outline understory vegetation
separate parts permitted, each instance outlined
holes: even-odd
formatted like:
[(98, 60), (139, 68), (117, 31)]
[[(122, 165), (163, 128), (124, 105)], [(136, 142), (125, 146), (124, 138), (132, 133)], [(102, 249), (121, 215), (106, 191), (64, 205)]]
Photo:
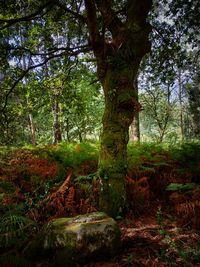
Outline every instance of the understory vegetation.
[[(133, 143), (128, 146), (128, 173), (126, 179), (127, 203), (127, 217), (116, 217), (122, 232), (122, 246), (120, 255), (108, 262), (92, 263), (87, 263), (83, 266), (199, 266), (200, 256), (200, 142), (193, 142), (174, 146), (160, 145), (152, 143)], [(91, 143), (72, 144), (62, 143), (58, 145), (40, 146), (36, 147), (12, 148), (1, 147), (0, 166), (0, 243), (1, 250), (0, 266), (34, 266), (24, 255), (25, 247), (41, 228), (44, 223), (58, 217), (68, 216), (67, 217), (98, 211), (98, 200), (99, 190), (98, 167), (99, 144)], [(50, 266), (46, 263), (42, 262), (40, 266)]]

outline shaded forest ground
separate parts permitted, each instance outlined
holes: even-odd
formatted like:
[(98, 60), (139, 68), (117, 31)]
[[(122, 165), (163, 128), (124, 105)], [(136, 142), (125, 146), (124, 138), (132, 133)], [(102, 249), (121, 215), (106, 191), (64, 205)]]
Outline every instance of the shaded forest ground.
[[(120, 217), (116, 218), (122, 231), (122, 246), (120, 254), (115, 258), (108, 261), (85, 263), (86, 267), (100, 266), (200, 266), (200, 150), (200, 143), (188, 143), (171, 147), (166, 147), (153, 144), (134, 144), (128, 146), (128, 174), (126, 180), (128, 200), (128, 212), (125, 218)], [(73, 216), (98, 210), (98, 203), (99, 183), (97, 170), (98, 158), (98, 144), (62, 144), (55, 146), (46, 146), (33, 148), (29, 147), (15, 149), (2, 147), (0, 153), (0, 243), (1, 251), (0, 260), (1, 266), (32, 266), (23, 256), (23, 250), (45, 222), (57, 217), (68, 216)], [(40, 266), (47, 266), (44, 261)]]

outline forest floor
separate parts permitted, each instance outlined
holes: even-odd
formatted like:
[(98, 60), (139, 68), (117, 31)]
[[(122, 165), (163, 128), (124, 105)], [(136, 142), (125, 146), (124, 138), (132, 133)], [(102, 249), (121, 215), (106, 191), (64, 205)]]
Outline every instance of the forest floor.
[[(122, 245), (120, 252), (115, 258), (104, 261), (86, 263), (83, 267), (98, 267), (103, 266), (108, 267), (139, 266), (184, 266), (200, 266), (200, 156), (200, 143), (191, 143), (169, 148), (165, 148), (154, 144), (140, 144), (130, 145), (128, 149), (128, 156), (129, 166), (126, 181), (129, 210), (125, 218), (116, 218), (121, 230)], [(98, 145), (92, 144), (62, 144), (58, 146), (47, 146), (32, 148), (13, 149), (2, 148), (0, 154), (0, 249), (0, 266), (10, 267), (14, 266), (28, 266), (26, 261), (23, 257), (23, 250), (28, 241), (35, 235), (44, 223), (54, 218), (66, 216), (72, 216), (98, 211), (98, 203), (99, 181), (97, 175)]]
[(180, 266), (184, 267), (191, 266), (200, 266), (200, 232), (193, 229), (183, 229), (182, 227), (178, 228), (175, 223), (168, 224), (170, 223), (167, 221), (163, 221), (165, 227), (161, 229), (154, 217), (146, 219), (146, 215), (143, 219), (141, 218), (135, 221), (136, 222), (128, 227), (125, 222), (121, 222), (120, 225), (122, 233), (122, 249), (118, 256), (112, 260), (99, 262), (95, 262), (84, 265), (84, 267), (98, 267), (102, 266), (108, 267), (139, 266), (154, 266), (158, 267), (171, 266)]

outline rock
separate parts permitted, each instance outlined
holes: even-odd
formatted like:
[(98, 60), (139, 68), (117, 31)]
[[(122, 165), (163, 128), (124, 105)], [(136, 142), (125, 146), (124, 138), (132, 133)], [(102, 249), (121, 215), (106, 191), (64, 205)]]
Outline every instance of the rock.
[(71, 218), (61, 218), (55, 219), (48, 223), (43, 228), (33, 241), (28, 246), (25, 250), (25, 255), (31, 259), (38, 260), (47, 258), (50, 259), (51, 266), (60, 266), (71, 267), (77, 262), (82, 263), (89, 260), (101, 259), (113, 256), (116, 254), (120, 246), (120, 231), (116, 222), (104, 213), (100, 212), (95, 212), (89, 214), (81, 215)]

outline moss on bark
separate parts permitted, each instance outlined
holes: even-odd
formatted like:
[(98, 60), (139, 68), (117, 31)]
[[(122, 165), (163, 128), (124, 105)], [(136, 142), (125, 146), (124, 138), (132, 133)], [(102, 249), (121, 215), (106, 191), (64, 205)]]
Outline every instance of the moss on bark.
[(135, 72), (129, 69), (119, 68), (113, 68), (111, 67), (107, 74), (104, 84), (105, 102), (105, 109), (103, 119), (103, 132), (101, 138), (101, 148), (99, 162), (99, 174), (101, 181), (100, 205), (100, 209), (104, 211), (113, 217), (122, 216), (127, 208), (126, 198), (125, 181), (127, 166), (127, 145), (129, 138), (128, 134), (130, 125), (132, 121), (135, 107), (133, 82)]
[[(101, 138), (101, 146), (99, 164), (99, 173), (101, 181), (100, 209), (115, 217), (124, 213), (126, 209), (126, 201), (125, 180), (127, 164), (127, 145), (129, 137), (128, 135), (129, 127), (133, 119), (134, 113), (138, 112), (139, 108), (137, 100), (137, 93), (134, 89), (134, 83), (140, 63), (144, 55), (150, 51), (150, 43), (148, 40), (148, 36), (151, 29), (150, 25), (145, 21), (152, 4), (150, 0), (138, 1), (128, 1), (127, 10), (127, 16), (126, 23), (122, 22), (112, 11), (112, 1), (96, 1), (96, 6), (99, 10), (105, 23), (105, 27), (111, 32), (112, 38), (112, 42), (107, 42), (105, 38), (99, 34), (97, 27), (95, 28), (98, 24), (95, 16), (90, 16), (88, 21), (90, 28), (90, 33), (91, 41), (95, 56), (97, 60), (97, 71), (104, 90), (105, 100), (105, 109), (103, 119), (103, 130)], [(95, 5), (92, 5), (93, 1), (86, 1), (89, 14), (90, 10), (94, 15)]]

